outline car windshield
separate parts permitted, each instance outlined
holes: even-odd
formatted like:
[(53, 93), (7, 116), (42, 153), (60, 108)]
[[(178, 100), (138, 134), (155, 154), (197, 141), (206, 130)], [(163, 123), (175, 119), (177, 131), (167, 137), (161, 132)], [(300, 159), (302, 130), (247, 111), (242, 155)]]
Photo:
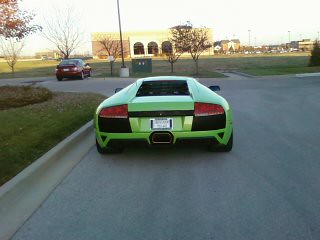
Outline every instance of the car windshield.
[(79, 60), (62, 60), (60, 64), (61, 65), (77, 65), (78, 61)]
[(180, 95), (190, 95), (187, 82), (186, 81), (176, 80), (159, 80), (155, 81), (144, 81), (138, 90), (136, 95), (137, 97), (146, 96), (159, 96)]

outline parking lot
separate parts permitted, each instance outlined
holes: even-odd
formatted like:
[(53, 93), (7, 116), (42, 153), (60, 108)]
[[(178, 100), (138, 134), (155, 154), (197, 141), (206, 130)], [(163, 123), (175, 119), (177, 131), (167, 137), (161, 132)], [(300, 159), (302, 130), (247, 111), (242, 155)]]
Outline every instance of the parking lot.
[[(42, 205), (14, 235), (13, 239), (247, 239), (320, 239), (320, 177), (319, 173), (320, 167), (318, 141), (320, 137), (319, 118), (320, 79), (316, 77), (310, 78), (297, 78), (293, 76), (254, 78), (235, 77), (234, 78), (213, 80), (207, 79), (200, 80), (206, 85), (219, 84), (222, 89), (221, 94), (231, 103), (234, 113), (234, 149), (229, 153), (209, 153), (201, 146), (189, 146), (158, 148), (127, 147), (121, 155), (99, 155), (94, 147), (88, 153), (64, 180), (56, 188)], [(76, 91), (95, 91), (109, 96), (114, 88), (129, 84), (132, 80), (128, 79), (109, 81), (98, 79), (88, 79), (84, 81), (68, 81), (59, 83), (53, 80), (43, 81), (38, 83), (53, 90)]]

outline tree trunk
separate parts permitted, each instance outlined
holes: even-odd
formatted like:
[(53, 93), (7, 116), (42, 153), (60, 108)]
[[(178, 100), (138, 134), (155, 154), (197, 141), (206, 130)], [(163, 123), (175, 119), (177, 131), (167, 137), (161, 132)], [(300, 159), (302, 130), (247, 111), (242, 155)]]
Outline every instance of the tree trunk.
[(171, 62), (171, 73), (173, 73), (173, 62)]
[(198, 60), (199, 59), (195, 60), (196, 70), (196, 75), (198, 76), (199, 75), (198, 64)]
[(112, 77), (113, 75), (113, 61), (110, 61), (110, 71)]

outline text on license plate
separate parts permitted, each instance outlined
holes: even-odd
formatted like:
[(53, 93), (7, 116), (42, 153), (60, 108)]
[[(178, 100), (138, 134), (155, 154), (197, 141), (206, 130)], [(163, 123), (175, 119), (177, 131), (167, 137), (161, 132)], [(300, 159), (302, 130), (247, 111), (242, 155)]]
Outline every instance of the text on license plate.
[(68, 68), (64, 68), (63, 71), (69, 71), (69, 69)]
[(171, 118), (158, 118), (154, 119), (150, 119), (151, 129), (152, 130), (169, 130), (173, 128), (173, 119)]

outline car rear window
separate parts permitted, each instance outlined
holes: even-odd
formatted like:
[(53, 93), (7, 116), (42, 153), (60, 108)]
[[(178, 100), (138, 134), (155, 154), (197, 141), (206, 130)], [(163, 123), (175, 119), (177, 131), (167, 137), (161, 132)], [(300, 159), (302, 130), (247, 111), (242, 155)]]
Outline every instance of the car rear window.
[(146, 96), (162, 96), (183, 95), (190, 95), (187, 82), (186, 81), (178, 80), (180, 81), (172, 80), (159, 80), (155, 81), (144, 81), (138, 90), (136, 95), (137, 97)]
[(77, 65), (77, 62), (79, 61), (75, 60), (64, 60), (62, 61), (61, 61), (60, 65)]

